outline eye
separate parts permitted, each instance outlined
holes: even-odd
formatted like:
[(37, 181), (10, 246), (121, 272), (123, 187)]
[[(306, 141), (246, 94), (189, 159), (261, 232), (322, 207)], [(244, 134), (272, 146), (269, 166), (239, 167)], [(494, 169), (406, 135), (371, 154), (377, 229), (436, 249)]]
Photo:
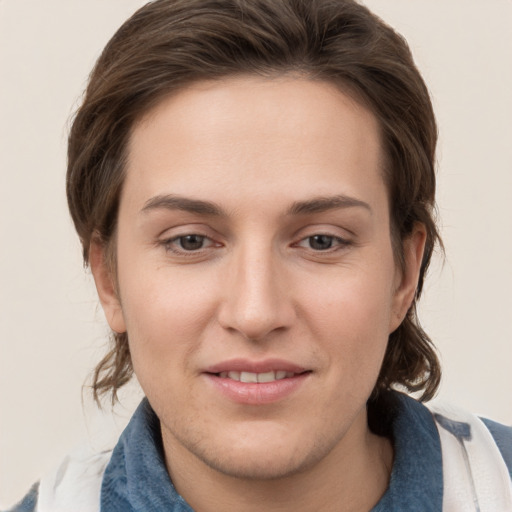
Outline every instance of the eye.
[(308, 242), (311, 248), (315, 250), (326, 250), (331, 248), (334, 242), (334, 237), (327, 235), (318, 234), (320, 235), (314, 235), (308, 238)]
[(300, 241), (297, 245), (304, 248), (311, 249), (315, 251), (328, 251), (339, 247), (343, 247), (349, 245), (349, 242), (341, 238), (332, 235), (322, 234), (315, 234), (304, 239)]
[(181, 236), (174, 240), (177, 242), (181, 249), (188, 251), (195, 251), (200, 249), (204, 246), (206, 238), (205, 236), (194, 234), (189, 235)]
[(181, 235), (164, 241), (163, 243), (167, 251), (168, 250), (180, 254), (198, 252), (215, 244), (211, 239), (204, 235), (196, 234), (192, 233), (192, 234)]

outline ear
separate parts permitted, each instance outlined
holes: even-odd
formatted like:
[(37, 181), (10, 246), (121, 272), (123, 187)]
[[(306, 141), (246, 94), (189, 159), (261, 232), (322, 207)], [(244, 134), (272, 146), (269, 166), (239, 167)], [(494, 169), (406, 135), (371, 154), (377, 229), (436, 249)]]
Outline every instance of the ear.
[(106, 250), (105, 245), (97, 238), (91, 242), (89, 252), (89, 261), (96, 287), (105, 316), (110, 327), (114, 332), (119, 333), (127, 332), (121, 305), (115, 285), (115, 277), (108, 265), (105, 252)]
[(412, 232), (407, 238), (402, 241), (402, 247), (404, 263), (403, 270), (397, 267), (397, 276), (393, 302), (393, 309), (390, 324), (390, 332), (393, 332), (401, 323), (405, 317), (415, 297), (426, 241), (426, 233), (425, 226), (418, 222), (414, 227)]

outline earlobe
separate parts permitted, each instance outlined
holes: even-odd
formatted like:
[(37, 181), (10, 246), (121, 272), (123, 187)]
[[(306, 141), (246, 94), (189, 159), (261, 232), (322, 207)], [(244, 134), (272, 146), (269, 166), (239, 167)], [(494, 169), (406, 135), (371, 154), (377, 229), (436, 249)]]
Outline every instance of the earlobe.
[(422, 263), (426, 240), (426, 230), (423, 224), (417, 223), (412, 232), (407, 238), (402, 241), (402, 247), (404, 263), (403, 270), (399, 272), (399, 277), (395, 291), (393, 312), (391, 320), (390, 332), (394, 331), (400, 324), (406, 315), (415, 297)]
[(105, 246), (100, 240), (96, 239), (91, 242), (89, 252), (89, 261), (98, 294), (105, 316), (110, 327), (114, 332), (119, 333), (127, 332), (121, 305), (115, 285), (115, 278), (107, 262), (105, 255)]

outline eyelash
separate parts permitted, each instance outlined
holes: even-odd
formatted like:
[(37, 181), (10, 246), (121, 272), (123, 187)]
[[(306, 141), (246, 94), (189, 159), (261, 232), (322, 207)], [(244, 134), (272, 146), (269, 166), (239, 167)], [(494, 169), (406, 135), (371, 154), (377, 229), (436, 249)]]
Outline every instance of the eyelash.
[[(194, 256), (201, 254), (206, 250), (212, 246), (220, 246), (207, 236), (196, 233), (191, 233), (178, 236), (162, 241), (162, 244), (168, 252), (187, 257)], [(331, 253), (350, 246), (352, 242), (337, 236), (323, 233), (315, 233), (302, 239), (293, 246), (297, 247), (301, 247), (305, 249), (310, 249), (315, 253)], [(330, 245), (324, 249), (315, 249), (310, 246), (305, 248), (302, 244), (307, 241), (311, 244), (314, 239), (323, 237)], [(185, 239), (194, 237), (198, 239), (201, 246), (195, 249), (184, 249), (183, 244)], [(205, 248), (202, 244), (206, 241), (210, 242)], [(176, 242), (182, 247), (176, 247)]]

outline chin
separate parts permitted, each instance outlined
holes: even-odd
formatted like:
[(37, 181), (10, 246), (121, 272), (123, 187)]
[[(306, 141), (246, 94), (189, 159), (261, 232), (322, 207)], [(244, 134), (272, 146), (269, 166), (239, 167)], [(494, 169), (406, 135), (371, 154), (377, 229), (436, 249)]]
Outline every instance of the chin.
[(306, 470), (308, 466), (313, 465), (309, 461), (301, 459), (296, 453), (292, 455), (270, 453), (266, 449), (264, 453), (237, 453), (235, 457), (231, 457), (223, 455), (219, 456), (201, 457), (203, 462), (211, 468), (220, 473), (233, 478), (248, 480), (273, 480), (282, 479), (288, 477)]
[(272, 435), (265, 435), (261, 431), (254, 436), (247, 432), (243, 435), (233, 436), (229, 439), (222, 439), (215, 443), (198, 443), (189, 448), (203, 463), (212, 469), (230, 477), (248, 480), (273, 480), (285, 478), (306, 471), (326, 456), (332, 449), (331, 443), (315, 443), (310, 436), (302, 439), (298, 436), (290, 435), (290, 432), (280, 432), (280, 436)]

